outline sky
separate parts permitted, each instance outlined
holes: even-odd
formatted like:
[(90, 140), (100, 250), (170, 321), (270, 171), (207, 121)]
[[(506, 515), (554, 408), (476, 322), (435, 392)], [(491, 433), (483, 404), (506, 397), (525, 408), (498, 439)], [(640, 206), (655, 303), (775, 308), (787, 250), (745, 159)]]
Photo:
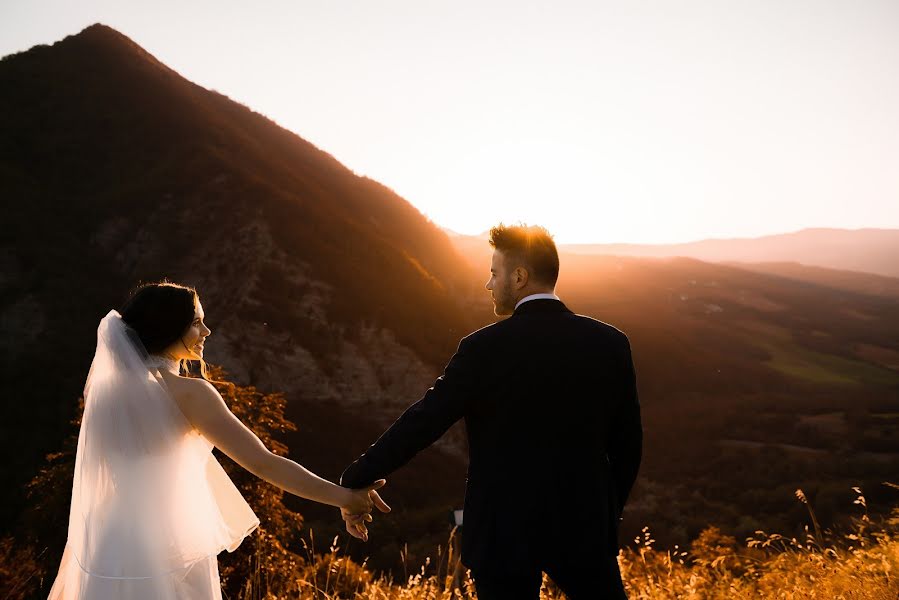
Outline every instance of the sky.
[(813, 227), (899, 227), (899, 3), (894, 0), (669, 0), (597, 1), (454, 0), (260, 1), (0, 0), (0, 56), (59, 40), (97, 21), (116, 28), (188, 79), (251, 107), (325, 150), (354, 171), (390, 186), (437, 224), (461, 233), (478, 234), (500, 221), (546, 225), (560, 243), (674, 243), (709, 238), (752, 237)]

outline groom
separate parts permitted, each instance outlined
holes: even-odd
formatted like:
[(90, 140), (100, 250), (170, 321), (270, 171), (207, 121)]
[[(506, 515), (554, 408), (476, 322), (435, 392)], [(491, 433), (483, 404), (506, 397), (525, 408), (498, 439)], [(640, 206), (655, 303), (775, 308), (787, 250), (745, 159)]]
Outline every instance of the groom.
[[(358, 489), (390, 474), (443, 435), (458, 419), (465, 419), (470, 457), (464, 511), (461, 560), (473, 573), (479, 599), (538, 599), (543, 571), (573, 600), (584, 598), (626, 598), (617, 563), (617, 529), (623, 508), (636, 477), (641, 457), (642, 430), (633, 363), (627, 336), (610, 325), (571, 312), (553, 293), (559, 270), (558, 252), (550, 235), (541, 226), (497, 226), (490, 231), (490, 243), (494, 250), (487, 289), (491, 292), (497, 316), (512, 315), (463, 338), (441, 378), (360, 457), (343, 472), (341, 485)], [(348, 531), (357, 536), (371, 516), (344, 514)]]

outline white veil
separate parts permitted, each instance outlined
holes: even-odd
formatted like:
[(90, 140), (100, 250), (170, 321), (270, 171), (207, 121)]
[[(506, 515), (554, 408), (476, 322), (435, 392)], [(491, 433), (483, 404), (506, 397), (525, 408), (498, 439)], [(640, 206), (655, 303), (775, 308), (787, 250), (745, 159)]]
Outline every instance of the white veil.
[[(120, 580), (165, 580), (224, 549), (233, 550), (260, 522), (211, 453), (212, 445), (191, 426), (175, 402), (157, 368), (146, 364), (148, 356), (134, 330), (127, 326), (118, 312), (112, 309), (100, 322), (97, 333), (97, 348), (84, 389), (85, 407), (78, 441), (66, 552), (77, 565), (79, 573), (64, 574), (65, 558), (56, 584), (84, 589), (91, 579)], [(77, 581), (60, 582), (63, 577)]]

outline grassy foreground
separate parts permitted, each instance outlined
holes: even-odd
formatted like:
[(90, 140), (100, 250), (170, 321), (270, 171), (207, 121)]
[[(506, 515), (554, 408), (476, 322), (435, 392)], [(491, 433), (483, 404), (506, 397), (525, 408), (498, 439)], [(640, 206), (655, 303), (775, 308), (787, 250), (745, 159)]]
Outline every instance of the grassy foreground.
[[(862, 513), (847, 532), (822, 531), (804, 494), (797, 489), (797, 498), (807, 505), (813, 527), (799, 539), (760, 531), (741, 543), (710, 526), (686, 549), (657, 550), (648, 528), (619, 554), (619, 564), (630, 600), (706, 599), (719, 600), (764, 599), (899, 600), (899, 507), (893, 508), (890, 515), (875, 521)], [(223, 589), (225, 600), (277, 600), (298, 598), (302, 600), (431, 600), (476, 599), (474, 584), (457, 557), (458, 536), (452, 531), (447, 548), (442, 547), (415, 572), (408, 572), (399, 580), (373, 574), (364, 563), (358, 564), (342, 553), (335, 538), (327, 552), (317, 552), (312, 531), (302, 542), (307, 556), (294, 555), (275, 544), (270, 533), (260, 530), (254, 552), (239, 558), (240, 568), (223, 566)], [(45, 598), (52, 579), (52, 570), (40, 571), (40, 556), (30, 547), (6, 538), (0, 541), (0, 598), (18, 599)], [(541, 600), (561, 600), (565, 596), (546, 578), (541, 593)], [(866, 511), (865, 498), (860, 493), (855, 503)]]
[[(714, 528), (708, 528), (692, 543), (689, 549), (657, 550), (648, 528), (619, 554), (619, 562), (630, 600), (707, 599), (806, 599), (847, 600), (852, 599), (899, 600), (899, 507), (893, 509), (891, 516), (876, 524), (865, 515), (855, 519), (851, 530), (841, 534), (820, 530), (813, 511), (800, 489), (796, 497), (808, 506), (813, 528), (800, 539), (760, 531), (741, 544)], [(455, 531), (450, 536), (448, 550), (439, 547), (436, 560), (430, 561), (402, 582), (374, 577), (366, 568), (343, 557), (335, 545), (328, 553), (316, 554), (307, 547), (309, 560), (300, 583), (301, 599), (431, 600), (476, 599), (473, 582), (457, 561)], [(280, 597), (267, 592), (266, 576), (257, 567), (240, 594), (245, 599), (273, 600)], [(541, 596), (543, 600), (561, 600), (565, 596), (545, 577)], [(855, 503), (865, 508), (864, 496), (859, 495)]]

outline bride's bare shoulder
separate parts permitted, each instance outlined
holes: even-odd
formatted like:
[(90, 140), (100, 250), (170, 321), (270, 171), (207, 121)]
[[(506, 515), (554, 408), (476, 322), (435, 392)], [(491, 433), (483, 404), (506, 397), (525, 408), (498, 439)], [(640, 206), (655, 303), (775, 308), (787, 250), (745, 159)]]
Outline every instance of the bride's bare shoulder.
[(208, 427), (228, 414), (229, 410), (218, 390), (209, 382), (203, 379), (170, 375), (169, 390), (175, 402), (193, 426), (202, 431), (207, 431)]
[(178, 376), (173, 374), (165, 374), (166, 382), (173, 395), (179, 400), (183, 400), (194, 401), (208, 399), (220, 399), (221, 397), (218, 391), (209, 381), (199, 378)]

